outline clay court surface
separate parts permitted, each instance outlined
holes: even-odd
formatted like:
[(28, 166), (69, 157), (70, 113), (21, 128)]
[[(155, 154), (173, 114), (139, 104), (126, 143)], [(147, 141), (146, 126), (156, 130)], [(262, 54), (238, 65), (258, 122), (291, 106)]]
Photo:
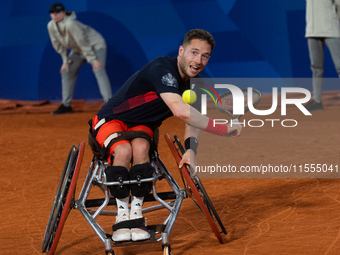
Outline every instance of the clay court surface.
[[(173, 254), (178, 255), (203, 254), (257, 255), (264, 254), (340, 254), (340, 178), (229, 178), (227, 173), (220, 178), (201, 178), (204, 185), (228, 232), (225, 244), (219, 244), (206, 220), (190, 199), (184, 200), (178, 217), (170, 236), (170, 242)], [(77, 145), (84, 140), (86, 144), (85, 153), (78, 181), (76, 193), (77, 198), (90, 165), (92, 154), (87, 142), (88, 128), (87, 121), (94, 116), (101, 104), (96, 103), (74, 102), (76, 113), (69, 115), (53, 116), (48, 113), (58, 106), (45, 102), (31, 103), (4, 101), (1, 108), (0, 120), (1, 177), (0, 182), (0, 254), (41, 254), (42, 241), (55, 193), (67, 155), (72, 145)], [(207, 152), (223, 153), (225, 161), (235, 166), (268, 164), (275, 165), (294, 165), (315, 164), (340, 165), (340, 100), (339, 93), (327, 93), (324, 100), (325, 110), (306, 117), (295, 107), (288, 107), (287, 116), (280, 116), (279, 108), (271, 117), (278, 119), (295, 119), (299, 124), (293, 128), (285, 128), (280, 125), (265, 125), (260, 128), (245, 127), (240, 138), (218, 138), (202, 134), (201, 145), (198, 154), (199, 159), (205, 159)], [(71, 210), (60, 239), (56, 254), (105, 254), (104, 246), (87, 223), (78, 210)], [(160, 129), (160, 139), (159, 150), (160, 156), (177, 181), (182, 186), (175, 162), (163, 137), (165, 133), (179, 136), (182, 140), (184, 124), (174, 118), (169, 118)], [(143, 254), (148, 255), (162, 254), (161, 242), (138, 246), (118, 247), (114, 249), (117, 255)], [(145, 214), (149, 224), (161, 224), (167, 212), (159, 211)], [(114, 222), (114, 217), (102, 216), (98, 219), (108, 232)], [(223, 146), (212, 146), (214, 139), (223, 139)], [(266, 107), (264, 99), (261, 107)], [(255, 118), (250, 114), (246, 118)]]

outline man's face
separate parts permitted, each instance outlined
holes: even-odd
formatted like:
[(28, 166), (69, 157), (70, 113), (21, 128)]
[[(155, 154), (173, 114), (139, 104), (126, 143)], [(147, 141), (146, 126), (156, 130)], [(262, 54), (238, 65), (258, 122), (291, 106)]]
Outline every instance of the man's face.
[(63, 20), (63, 19), (66, 14), (66, 12), (64, 11), (60, 11), (62, 12), (54, 12), (50, 13), (50, 16), (53, 21), (57, 23)]
[(183, 80), (188, 80), (194, 77), (200, 73), (204, 69), (207, 64), (210, 57), (211, 49), (211, 45), (205, 41), (197, 39), (193, 39), (190, 43), (184, 47), (180, 46), (179, 50), (178, 59), (178, 65), (181, 76)]

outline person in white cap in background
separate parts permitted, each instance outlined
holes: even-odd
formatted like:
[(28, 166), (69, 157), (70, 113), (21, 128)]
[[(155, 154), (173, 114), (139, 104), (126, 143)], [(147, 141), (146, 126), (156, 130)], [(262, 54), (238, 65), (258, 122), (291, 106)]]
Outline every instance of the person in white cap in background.
[[(71, 101), (72, 101), (75, 85), (80, 68), (86, 62), (90, 63), (97, 81), (101, 95), (106, 103), (112, 95), (111, 85), (105, 69), (107, 47), (105, 40), (101, 34), (94, 29), (76, 20), (76, 13), (67, 11), (62, 3), (54, 3), (50, 8), (49, 12), (52, 20), (47, 25), (49, 35), (54, 49), (61, 55), (63, 63), (60, 69), (62, 80), (62, 103), (56, 111), (50, 113), (54, 115), (72, 113)], [(68, 49), (71, 51), (68, 53)]]

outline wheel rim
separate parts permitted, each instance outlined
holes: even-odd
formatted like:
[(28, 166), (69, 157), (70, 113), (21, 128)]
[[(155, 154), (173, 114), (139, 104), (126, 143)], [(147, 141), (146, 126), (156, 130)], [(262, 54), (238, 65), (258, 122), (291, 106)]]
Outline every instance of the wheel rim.
[(188, 185), (190, 188), (192, 193), (196, 200), (195, 204), (199, 207), (200, 211), (203, 213), (211, 227), (215, 235), (221, 244), (225, 242), (215, 222), (207, 208), (207, 207), (202, 199), (201, 195), (200, 194), (196, 188), (194, 183), (193, 182), (184, 166), (183, 166), (181, 170), (183, 173), (184, 177), (188, 183)]
[[(189, 170), (188, 170), (186, 165), (184, 165), (180, 170), (185, 187), (187, 192), (191, 197), (196, 199), (195, 203), (200, 210), (204, 215), (208, 221), (215, 235), (221, 244), (225, 242), (213, 218), (206, 205), (202, 199), (201, 195), (199, 192), (190, 176)], [(169, 147), (178, 165), (181, 160), (181, 157), (179, 153), (179, 149), (181, 152), (183, 156), (184, 151), (184, 147), (180, 144), (179, 140), (175, 135), (175, 141), (177, 144), (179, 148), (177, 150), (169, 134), (166, 134), (165, 137)], [(209, 198), (209, 200), (212, 206), (212, 204), (210, 200)], [(206, 197), (208, 197), (207, 195), (206, 193)]]
[(51, 237), (53, 230), (56, 226), (55, 226), (58, 221), (58, 216), (60, 213), (61, 205), (60, 198), (63, 194), (65, 189), (66, 189), (66, 186), (64, 186), (65, 179), (67, 172), (68, 166), (71, 159), (72, 152), (74, 148), (71, 148), (70, 152), (69, 153), (63, 170), (57, 190), (52, 207), (45, 232), (44, 239), (43, 238), (42, 252), (44, 253), (51, 242)]
[[(72, 208), (70, 208), (71, 204), (74, 200), (76, 183), (78, 178), (84, 151), (84, 144), (85, 143), (81, 142), (78, 148), (73, 146), (70, 153), (73, 152), (66, 162), (67, 167), (67, 171), (64, 177), (64, 185), (61, 193), (59, 199), (60, 204), (58, 204), (60, 209), (57, 208), (57, 215), (54, 221), (52, 221), (50, 235), (45, 236), (43, 245), (43, 249), (48, 250), (48, 255), (53, 255), (55, 251), (57, 246), (66, 220)], [(48, 225), (47, 229), (50, 227)]]
[(195, 176), (193, 181), (195, 186), (198, 187), (197, 189), (201, 197), (211, 216), (211, 217), (215, 219), (220, 227), (222, 232), (225, 234), (227, 234), (227, 232), (222, 221), (221, 220), (216, 210), (211, 201), (200, 180), (198, 176)]

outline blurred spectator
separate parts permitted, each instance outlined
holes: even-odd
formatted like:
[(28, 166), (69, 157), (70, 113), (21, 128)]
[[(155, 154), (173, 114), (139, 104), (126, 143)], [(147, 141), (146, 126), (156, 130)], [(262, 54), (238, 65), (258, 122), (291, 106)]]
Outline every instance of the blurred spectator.
[[(92, 28), (76, 20), (76, 13), (67, 11), (62, 3), (54, 3), (50, 8), (49, 12), (52, 20), (48, 24), (48, 31), (54, 49), (61, 55), (63, 63), (60, 70), (62, 81), (62, 103), (56, 111), (50, 113), (54, 115), (61, 114), (72, 113), (71, 101), (72, 99), (77, 76), (81, 67), (86, 61), (92, 65), (93, 72), (96, 78), (102, 97), (106, 103), (112, 95), (111, 85), (105, 69), (106, 57), (106, 52), (107, 48), (105, 40), (102, 35)], [(70, 50), (69, 55), (67, 50), (68, 48)]]
[(311, 68), (313, 75), (313, 98), (305, 107), (310, 111), (323, 110), (322, 100), (321, 102), (324, 71), (324, 55), (325, 45), (327, 45), (337, 72), (340, 77), (340, 25), (338, 13), (337, 11), (340, 6), (340, 0), (306, 0), (306, 33), (305, 35), (308, 41), (308, 47), (311, 64)]

